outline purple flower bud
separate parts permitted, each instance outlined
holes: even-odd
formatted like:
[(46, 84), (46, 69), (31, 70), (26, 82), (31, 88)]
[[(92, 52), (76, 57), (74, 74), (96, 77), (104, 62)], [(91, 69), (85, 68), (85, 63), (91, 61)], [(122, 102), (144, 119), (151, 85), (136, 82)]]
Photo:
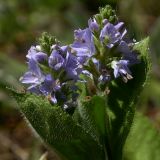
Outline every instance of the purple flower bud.
[(103, 25), (105, 25), (109, 22), (107, 21), (109, 20), (105, 19), (102, 21)]
[(91, 19), (91, 17), (88, 21), (88, 25), (90, 30), (93, 31), (98, 31), (99, 30), (99, 26), (95, 19)]

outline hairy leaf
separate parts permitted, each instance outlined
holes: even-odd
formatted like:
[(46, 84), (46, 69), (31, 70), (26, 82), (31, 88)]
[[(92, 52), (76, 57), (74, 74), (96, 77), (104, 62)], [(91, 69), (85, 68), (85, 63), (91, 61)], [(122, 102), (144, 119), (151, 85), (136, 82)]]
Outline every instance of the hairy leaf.
[(97, 160), (103, 160), (104, 156), (103, 147), (86, 131), (78, 124), (73, 119), (71, 116), (66, 113), (58, 106), (54, 106), (50, 104), (48, 100), (40, 96), (36, 96), (32, 94), (22, 94), (12, 91), (14, 97), (17, 101), (19, 105), (21, 110), (25, 116), (31, 124), (35, 131), (39, 134), (41, 138), (56, 150), (62, 158), (70, 160), (86, 160), (90, 159)]
[(108, 137), (109, 143), (107, 144), (107, 148), (110, 148), (109, 153), (109, 155), (110, 159), (119, 160), (123, 159), (122, 158), (122, 150), (126, 139), (131, 127), (134, 116), (135, 110), (135, 105), (141, 92), (141, 91), (145, 84), (149, 74), (150, 66), (149, 54), (148, 43), (149, 39), (148, 38), (144, 40), (135, 45), (134, 49), (139, 53), (140, 63), (135, 65), (131, 68), (133, 79), (128, 81), (129, 82), (125, 83), (120, 79), (115, 80), (110, 86), (109, 89), (110, 89), (110, 93), (108, 96), (108, 108), (107, 106), (108, 122), (107, 127), (108, 133)]
[[(103, 145), (104, 145), (106, 136), (106, 101), (104, 97), (96, 96), (93, 97), (85, 100), (82, 100), (81, 104), (77, 107), (78, 112), (80, 120), (79, 118), (79, 121), (80, 125), (88, 131), (92, 136), (93, 137), (97, 140), (97, 142)], [(76, 111), (75, 114), (77, 114)]]
[(133, 125), (130, 132), (125, 144), (124, 151), (124, 160), (159, 160), (160, 146), (160, 134), (158, 131), (149, 120), (148, 118), (143, 116), (139, 113), (137, 113), (134, 119)]

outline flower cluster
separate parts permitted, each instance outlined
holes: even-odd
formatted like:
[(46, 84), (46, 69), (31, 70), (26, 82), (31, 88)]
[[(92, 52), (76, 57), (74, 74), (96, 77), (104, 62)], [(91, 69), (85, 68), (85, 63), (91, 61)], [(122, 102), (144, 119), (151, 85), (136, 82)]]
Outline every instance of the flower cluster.
[(105, 18), (104, 13), (99, 14), (88, 20), (88, 27), (84, 29), (79, 29), (74, 31), (74, 40), (73, 44), (62, 46), (56, 40), (52, 43), (48, 43), (47, 49), (41, 44), (38, 46), (32, 46), (28, 52), (27, 56), (28, 70), (20, 79), (21, 82), (29, 85), (28, 91), (48, 97), (53, 104), (57, 104), (62, 106), (66, 108), (75, 104), (80, 90), (77, 85), (77, 82), (86, 83), (89, 78), (89, 83), (92, 83), (96, 91), (100, 92), (104, 92), (110, 82), (116, 78), (121, 77), (125, 83), (126, 82), (133, 78), (130, 70), (130, 66), (138, 63), (137, 56), (133, 51), (133, 47), (134, 43), (127, 42), (127, 38), (126, 37), (127, 31), (124, 27), (124, 23), (116, 21), (112, 23), (109, 18)]
[[(127, 31), (124, 27), (124, 23), (116, 21), (113, 25), (108, 19), (104, 19), (101, 17), (99, 21), (100, 15), (96, 15), (91, 19), (89, 19), (88, 24), (88, 28), (82, 30), (80, 29), (75, 31), (74, 34), (75, 40), (73, 44), (71, 44), (72, 51), (77, 57), (85, 70), (85, 71), (93, 80), (96, 85), (96, 88), (101, 90), (107, 88), (107, 83), (116, 78), (121, 77), (125, 83), (126, 82), (133, 78), (130, 71), (129, 67), (134, 64), (138, 63), (137, 54), (132, 50), (134, 43), (128, 42), (126, 37)], [(104, 87), (98, 88), (99, 84)]]
[(28, 91), (38, 94), (40, 94), (44, 95), (49, 98), (52, 103), (57, 104), (63, 105), (69, 103), (68, 98), (72, 101), (73, 104), (76, 99), (77, 95), (77, 93), (76, 93), (78, 89), (75, 84), (79, 79), (79, 76), (82, 71), (81, 65), (80, 64), (76, 56), (71, 53), (69, 47), (67, 46), (61, 46), (57, 44), (56, 44), (51, 47), (51, 53), (48, 57), (48, 54), (41, 51), (41, 47), (39, 46), (34, 47), (34, 46), (31, 47), (26, 57), (27, 57), (28, 61), (28, 72), (25, 73), (20, 79), (21, 82), (25, 84), (29, 84)]

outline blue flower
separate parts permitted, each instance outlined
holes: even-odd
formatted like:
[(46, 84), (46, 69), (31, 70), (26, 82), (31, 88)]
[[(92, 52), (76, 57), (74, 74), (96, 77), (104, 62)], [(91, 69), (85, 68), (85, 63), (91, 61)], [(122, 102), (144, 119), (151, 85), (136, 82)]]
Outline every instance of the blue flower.
[[(57, 71), (63, 67), (65, 59), (64, 61), (64, 59), (61, 54), (61, 51), (59, 50), (54, 49), (51, 54), (48, 61), (50, 67), (56, 71)], [(63, 54), (63, 51), (62, 52)]]
[(68, 80), (78, 80), (79, 78), (79, 74), (81, 73), (82, 69), (78, 58), (70, 52), (70, 48), (66, 46), (61, 46), (63, 47), (57, 46), (55, 46), (49, 58), (49, 67), (50, 67), (55, 71), (57, 71), (65, 73), (65, 76), (64, 74), (63, 79)]
[(46, 54), (41, 51), (40, 52), (40, 48), (41, 47), (37, 46), (38, 47), (32, 46), (29, 50), (27, 55), (26, 56), (28, 60), (32, 59), (38, 62), (42, 62), (47, 60), (48, 58), (47, 54)]
[(127, 60), (121, 60), (117, 61), (112, 61), (111, 67), (114, 69), (114, 77), (117, 78), (120, 76), (122, 76), (122, 77), (124, 81), (125, 82), (129, 81), (128, 80), (133, 78), (131, 74), (131, 72), (128, 67), (129, 63), (129, 61)]
[(29, 84), (30, 86), (29, 85), (28, 90), (31, 90), (37, 92), (37, 86), (41, 84), (43, 82), (44, 82), (45, 77), (43, 73), (41, 71), (37, 63), (34, 59), (31, 58), (28, 63), (28, 67), (29, 71), (24, 74), (23, 77), (20, 78), (20, 81), (25, 84)]
[(50, 74), (49, 74), (45, 76), (45, 79), (43, 83), (39, 88), (42, 94), (46, 96), (50, 96), (50, 98), (51, 102), (55, 104), (57, 103), (57, 99), (56, 98), (55, 93), (61, 89), (60, 83), (59, 80), (54, 80)]
[(40, 69), (37, 62), (35, 60), (31, 59), (30, 59), (28, 63), (29, 71), (24, 74), (23, 77), (20, 78), (20, 81), (25, 84), (29, 84), (28, 91), (33, 92), (31, 93), (41, 94), (45, 96), (50, 96), (50, 99), (54, 104), (57, 103), (56, 96), (55, 98), (55, 93), (60, 90), (61, 87), (59, 82), (58, 80), (54, 80), (50, 74), (46, 75), (43, 74)]
[(76, 56), (75, 57), (72, 53), (68, 52), (67, 53), (65, 61), (64, 70), (65, 70), (67, 74), (67, 78), (70, 79), (77, 80), (79, 79), (79, 75), (82, 71), (82, 67), (79, 62)]
[(104, 22), (106, 23), (102, 30), (101, 29), (100, 37), (100, 41), (105, 44), (108, 48), (111, 48), (120, 42), (123, 38), (127, 32), (125, 29), (122, 33), (122, 35), (119, 30), (122, 28), (123, 24), (124, 23), (120, 22), (116, 25), (114, 25), (108, 22)]
[(81, 57), (81, 62), (84, 61), (84, 63), (87, 59), (87, 58), (92, 56), (93, 54), (94, 56), (95, 50), (94, 42), (93, 37), (93, 35), (90, 29), (88, 27), (87, 29), (81, 30), (82, 29), (77, 30), (74, 32), (75, 42), (71, 45), (72, 51), (73, 52), (75, 52), (77, 57)]
[(126, 42), (122, 40), (119, 45), (118, 48), (118, 49), (122, 54), (123, 59), (129, 60), (129, 61), (131, 65), (139, 63), (139, 61), (137, 57), (137, 54), (131, 50)]
[(91, 17), (88, 21), (88, 25), (90, 30), (93, 32), (94, 31), (98, 31), (99, 30), (99, 26), (95, 19), (91, 19)]

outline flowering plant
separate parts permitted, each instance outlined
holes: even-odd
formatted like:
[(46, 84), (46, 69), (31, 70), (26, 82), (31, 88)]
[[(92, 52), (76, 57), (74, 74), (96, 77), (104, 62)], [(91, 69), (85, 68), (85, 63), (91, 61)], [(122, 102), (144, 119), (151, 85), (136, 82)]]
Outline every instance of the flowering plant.
[(109, 6), (100, 9), (100, 13), (95, 15), (88, 22), (88, 27), (84, 29), (79, 29), (74, 31), (74, 42), (69, 45), (63, 45), (55, 38), (44, 32), (39, 40), (39, 45), (31, 47), (26, 57), (27, 58), (28, 70), (20, 79), (21, 83), (27, 85), (27, 89), (23, 92), (12, 91), (14, 97), (17, 101), (23, 114), (36, 132), (43, 140), (57, 151), (62, 159), (77, 160), (86, 160), (90, 159), (94, 160), (119, 160), (124, 159), (127, 155), (127, 151), (125, 150), (126, 142), (128, 136), (132, 125), (135, 113), (135, 105), (147, 79), (150, 68), (150, 62), (148, 52), (148, 38), (139, 42), (129, 39), (123, 22), (119, 21), (114, 10)]

